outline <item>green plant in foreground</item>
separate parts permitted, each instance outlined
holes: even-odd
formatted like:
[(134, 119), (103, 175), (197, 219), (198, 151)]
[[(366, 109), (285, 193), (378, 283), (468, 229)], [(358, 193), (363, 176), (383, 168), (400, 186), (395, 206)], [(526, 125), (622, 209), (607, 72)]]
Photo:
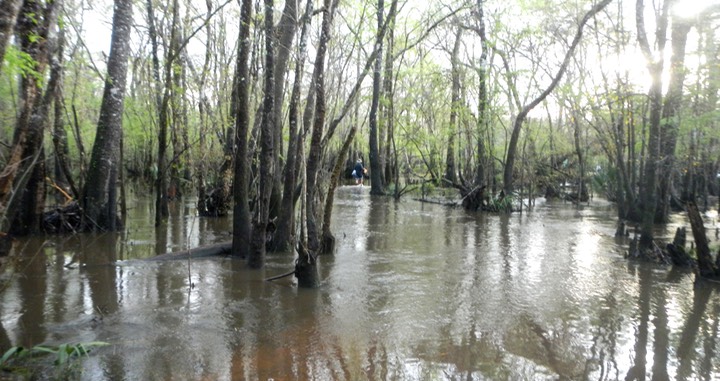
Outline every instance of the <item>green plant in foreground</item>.
[(54, 365), (58, 367), (66, 366), (73, 359), (88, 355), (92, 348), (109, 345), (109, 343), (97, 341), (93, 342), (70, 344), (63, 344), (56, 346), (37, 345), (31, 348), (27, 348), (20, 346), (13, 347), (6, 351), (0, 359), (0, 369), (9, 372), (25, 371), (27, 366), (31, 365), (30, 362), (35, 358), (47, 355), (55, 355)]

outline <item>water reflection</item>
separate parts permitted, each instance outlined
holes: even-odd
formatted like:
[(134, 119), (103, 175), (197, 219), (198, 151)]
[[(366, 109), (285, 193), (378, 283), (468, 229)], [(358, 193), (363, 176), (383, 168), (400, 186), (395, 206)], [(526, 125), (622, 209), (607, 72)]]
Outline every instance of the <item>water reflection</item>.
[(264, 278), (291, 270), (294, 258), (288, 254), (269, 255), (263, 271), (248, 270), (244, 261), (226, 258), (157, 262), (138, 260), (160, 252), (228, 240), (231, 220), (196, 218), (192, 199), (174, 204), (168, 223), (156, 229), (152, 225), (150, 200), (141, 200), (131, 211), (129, 229), (121, 234), (86, 235), (22, 241), (20, 261), (6, 277), (7, 286), (0, 296), (0, 346), (29, 345), (101, 340), (112, 343), (83, 361), (84, 380), (184, 380), (329, 379), (337, 380), (514, 379), (582, 380), (711, 379), (720, 377), (718, 342), (720, 298), (714, 285), (702, 283), (694, 286), (692, 274), (646, 264), (628, 263), (621, 255), (625, 244), (613, 238), (615, 213), (610, 205), (599, 202), (578, 208), (562, 203), (538, 203), (532, 213), (505, 215), (471, 214), (443, 206), (371, 197), (367, 187), (342, 187), (337, 191), (333, 230), (338, 242), (335, 254), (320, 258), (321, 288), (314, 290), (297, 289), (292, 277), (269, 283)]

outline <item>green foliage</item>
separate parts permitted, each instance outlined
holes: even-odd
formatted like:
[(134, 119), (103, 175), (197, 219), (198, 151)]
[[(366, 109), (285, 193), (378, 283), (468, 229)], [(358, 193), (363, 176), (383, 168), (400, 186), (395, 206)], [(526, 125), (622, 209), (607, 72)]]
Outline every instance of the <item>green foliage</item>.
[(3, 70), (12, 75), (20, 74), (24, 77), (33, 76), (40, 85), (44, 84), (43, 76), (35, 70), (36, 62), (30, 55), (18, 49), (13, 45), (8, 45), (5, 56), (5, 62), (6, 66)]
[(30, 367), (37, 365), (36, 360), (49, 355), (54, 357), (53, 363), (56, 368), (61, 371), (72, 365), (73, 360), (88, 356), (92, 348), (109, 345), (109, 343), (98, 341), (93, 342), (70, 344), (66, 343), (58, 346), (51, 346), (39, 345), (31, 348), (27, 348), (20, 346), (13, 347), (6, 351), (0, 359), (0, 368), (2, 371), (22, 374), (29, 373)]

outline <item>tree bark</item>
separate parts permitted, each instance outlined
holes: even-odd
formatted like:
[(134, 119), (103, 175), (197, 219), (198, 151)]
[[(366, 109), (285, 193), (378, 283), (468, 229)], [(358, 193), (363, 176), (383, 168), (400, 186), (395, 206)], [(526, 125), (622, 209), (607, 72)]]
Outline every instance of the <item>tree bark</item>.
[(232, 255), (245, 258), (249, 255), (250, 247), (250, 219), (248, 190), (249, 174), (249, 165), (247, 157), (248, 148), (247, 139), (250, 121), (249, 112), (250, 95), (249, 90), (249, 58), (251, 46), (250, 27), (253, 15), (252, 0), (242, 0), (239, 37), (240, 44), (237, 59), (236, 91), (237, 95), (237, 109), (235, 115), (235, 141), (236, 149), (233, 188), (234, 209), (233, 214), (233, 232)]
[(298, 49), (295, 71), (295, 79), (290, 98), (289, 109), (288, 134), (289, 138), (284, 175), (284, 184), (281, 205), (277, 222), (277, 229), (272, 240), (271, 251), (290, 251), (293, 247), (293, 233), (295, 225), (295, 208), (296, 204), (295, 189), (297, 184), (299, 147), (304, 143), (303, 135), (298, 127), (301, 86), (304, 72), (303, 68), (307, 54), (307, 41), (309, 28), (313, 11), (313, 1), (307, 1), (302, 23), (302, 29)]
[(322, 157), (322, 147), (321, 142), (326, 113), (325, 94), (325, 59), (328, 43), (330, 39), (331, 26), (334, 13), (333, 0), (323, 0), (324, 7), (320, 39), (317, 49), (314, 72), (315, 86), (315, 110), (311, 137), (310, 150), (307, 161), (306, 172), (306, 188), (305, 199), (307, 211), (306, 215), (307, 237), (307, 248), (300, 252), (296, 267), (299, 286), (308, 287), (316, 287), (320, 284), (316, 258), (320, 248), (320, 238), (319, 215), (317, 207), (319, 193), (317, 176), (319, 171)]
[(449, 183), (453, 184), (457, 183), (457, 171), (455, 159), (455, 149), (456, 144), (455, 139), (457, 128), (457, 120), (458, 110), (461, 106), (460, 101), (460, 70), (458, 56), (460, 47), (462, 40), (462, 28), (458, 27), (451, 56), (451, 75), (452, 79), (451, 100), (451, 106), (449, 120), (448, 137), (446, 157), (446, 161), (445, 178)]
[(27, 234), (40, 231), (40, 219), (44, 206), (45, 189), (44, 188), (45, 174), (43, 140), (54, 89), (55, 81), (49, 83), (45, 97), (42, 99), (42, 88), (38, 78), (44, 76), (48, 65), (51, 48), (50, 34), (56, 23), (60, 6), (59, 2), (51, 2), (44, 8), (41, 2), (24, 2), (17, 24), (17, 32), (21, 51), (27, 54), (34, 62), (33, 70), (37, 76), (30, 73), (22, 76), (20, 87), (20, 97), (22, 106), (15, 127), (12, 146), (5, 167), (0, 175), (0, 233)]
[(285, 76), (288, 70), (288, 66), (292, 45), (298, 26), (298, 0), (286, 1), (276, 30), (272, 34), (275, 41), (274, 47), (276, 56), (274, 65), (273, 92), (274, 103), (273, 108), (274, 117), (273, 140), (275, 147), (273, 153), (274, 170), (272, 192), (270, 203), (270, 216), (278, 216), (281, 212), (282, 188), (283, 172), (279, 170), (282, 166), (281, 154), (283, 149), (282, 139), (283, 133), (283, 107), (285, 91)]
[(269, 220), (270, 202), (274, 178), (274, 143), (276, 124), (274, 110), (274, 55), (274, 38), (272, 38), (273, 26), (273, 0), (265, 0), (265, 30), (266, 34), (265, 43), (264, 94), (262, 119), (260, 138), (260, 164), (259, 179), (260, 187), (258, 195), (258, 200), (255, 207), (255, 218), (252, 225), (251, 246), (248, 264), (250, 268), (261, 268), (264, 264), (266, 250), (267, 232)]
[[(375, 49), (379, 52), (375, 62), (373, 77), (373, 88), (371, 105), (369, 113), (369, 149), (370, 167), (371, 189), (370, 193), (374, 195), (381, 195), (385, 193), (382, 177), (382, 167), (380, 161), (380, 153), (378, 139), (378, 111), (381, 93), (382, 77), (382, 62), (383, 38), (377, 38)], [(384, 12), (384, 0), (378, 0), (377, 4), (377, 22), (378, 32), (379, 34), (383, 24)]]
[(321, 251), (324, 253), (331, 253), (334, 251), (335, 243), (335, 239), (330, 229), (334, 198), (334, 193), (336, 189), (344, 167), (344, 163), (357, 130), (357, 126), (353, 124), (338, 154), (330, 179), (330, 183), (327, 196), (325, 202), (323, 221), (322, 246)]
[(658, 39), (656, 43), (660, 53), (656, 59), (651, 51), (645, 30), (644, 21), (644, 0), (636, 0), (636, 20), (638, 35), (638, 41), (647, 61), (647, 65), (652, 81), (648, 96), (650, 104), (650, 121), (647, 151), (640, 193), (641, 209), (641, 235), (639, 243), (640, 254), (651, 251), (653, 243), (653, 229), (657, 198), (657, 169), (660, 158), (660, 129), (662, 106), (662, 75), (664, 64), (663, 54), (666, 41), (666, 34), (668, 11), (671, 1), (666, 1), (661, 14), (658, 19), (656, 35)]
[(680, 121), (679, 121), (685, 75), (686, 70), (684, 66), (685, 48), (691, 23), (683, 18), (674, 15), (672, 24), (671, 39), (672, 56), (670, 58), (670, 77), (667, 91), (664, 101), (660, 127), (662, 164), (660, 170), (658, 204), (656, 212), (656, 222), (668, 222), (673, 187), (675, 158), (675, 151)]
[(113, 19), (113, 29), (107, 73), (97, 129), (96, 138), (93, 148), (82, 202), (88, 230), (107, 230), (112, 231), (117, 229), (116, 188), (118, 170), (119, 146), (122, 133), (122, 123), (127, 67), (130, 50), (130, 34), (133, 21), (132, 16), (132, 0), (115, 0), (115, 5)]

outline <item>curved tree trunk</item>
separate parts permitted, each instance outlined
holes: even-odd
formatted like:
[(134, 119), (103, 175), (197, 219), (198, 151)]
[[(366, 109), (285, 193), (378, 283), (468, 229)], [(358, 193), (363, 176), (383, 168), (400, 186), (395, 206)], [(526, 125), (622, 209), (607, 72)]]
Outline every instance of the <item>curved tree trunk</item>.
[(98, 123), (95, 144), (94, 142), (82, 203), (87, 221), (87, 227), (91, 230), (114, 230), (118, 228), (117, 223), (118, 218), (116, 208), (117, 204), (115, 191), (119, 164), (118, 160), (122, 130), (122, 121), (127, 68), (130, 51), (130, 33), (133, 22), (132, 15), (132, 0), (115, 0), (115, 9), (113, 17), (113, 29), (107, 74)]
[(503, 178), (503, 190), (506, 195), (510, 195), (513, 190), (513, 184), (514, 164), (516, 157), (517, 146), (521, 129), (528, 113), (544, 100), (556, 87), (567, 69), (575, 50), (581, 39), (585, 25), (596, 14), (609, 4), (613, 0), (602, 0), (592, 7), (593, 8), (585, 14), (579, 25), (575, 35), (561, 65), (561, 66), (549, 85), (539, 96), (529, 103), (524, 106), (518, 114), (514, 122), (510, 140), (508, 144), (507, 153)]
[(330, 229), (335, 191), (344, 166), (344, 163), (357, 130), (356, 125), (353, 125), (350, 130), (338, 154), (330, 179), (330, 183), (327, 196), (325, 202), (323, 221), (322, 245), (321, 252), (326, 253), (331, 253), (334, 251), (335, 243), (335, 239)]

